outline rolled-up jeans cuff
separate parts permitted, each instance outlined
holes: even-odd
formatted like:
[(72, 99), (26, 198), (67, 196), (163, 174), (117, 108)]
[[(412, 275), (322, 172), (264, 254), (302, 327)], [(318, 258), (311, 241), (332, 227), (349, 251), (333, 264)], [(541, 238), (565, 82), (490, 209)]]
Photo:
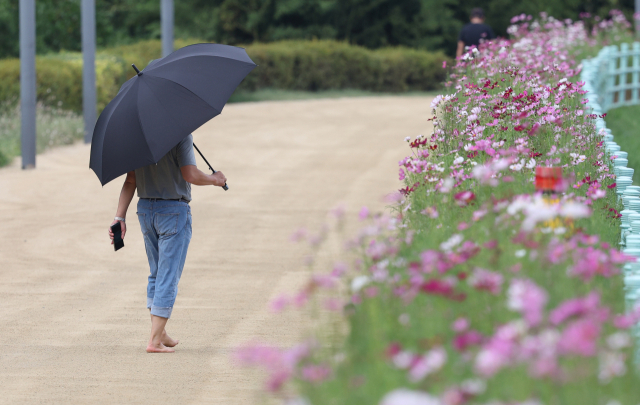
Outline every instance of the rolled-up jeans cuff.
[(151, 305), (151, 315), (169, 319), (171, 315), (172, 311), (172, 307), (159, 307)]
[(147, 297), (147, 308), (150, 309), (151, 309), (151, 308), (153, 304), (153, 298), (151, 297)]

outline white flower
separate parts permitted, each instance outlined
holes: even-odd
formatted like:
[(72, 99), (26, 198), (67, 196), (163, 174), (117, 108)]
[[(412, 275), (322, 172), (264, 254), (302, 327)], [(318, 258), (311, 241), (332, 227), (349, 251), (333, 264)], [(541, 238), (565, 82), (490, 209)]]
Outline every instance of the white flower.
[(286, 400), (285, 399), (284, 405), (311, 405), (311, 402), (307, 399), (303, 397), (296, 397), (298, 398), (294, 398)]
[(537, 163), (536, 162), (533, 158), (528, 161), (530, 162), (527, 162), (526, 166), (528, 169), (532, 169), (535, 168)]
[(470, 379), (466, 380), (461, 383), (461, 390), (468, 394), (476, 396), (482, 394), (486, 389), (486, 382), (480, 379)]
[[(445, 193), (446, 193), (450, 192), (453, 187), (455, 183), (453, 179), (449, 177), (443, 181), (441, 186), (440, 188), (440, 192)], [(442, 170), (438, 170), (437, 166), (435, 169), (439, 171), (444, 171)]]
[(525, 162), (523, 158), (519, 163), (516, 163), (509, 166), (510, 169), (514, 171), (519, 171), (523, 169)]
[(406, 142), (410, 142), (410, 139), (412, 139), (408, 136), (404, 138), (405, 143)]
[(398, 388), (386, 394), (379, 403), (379, 405), (442, 405), (442, 402), (437, 398), (421, 391), (416, 391), (405, 388)]
[(590, 217), (591, 211), (588, 206), (575, 202), (568, 202), (563, 204), (560, 208), (560, 214), (565, 217), (574, 218), (581, 218)]
[(622, 353), (614, 352), (604, 352), (599, 355), (599, 370), (598, 377), (601, 382), (606, 382), (610, 381), (613, 377), (617, 376), (621, 376), (625, 374), (627, 370), (626, 369), (625, 358)]
[(405, 326), (409, 324), (410, 320), (410, 318), (409, 314), (404, 313), (400, 315), (398, 319), (399, 323)]
[(361, 275), (354, 278), (351, 283), (351, 288), (352, 292), (356, 293), (362, 289), (365, 285), (369, 284), (371, 280), (369, 276), (363, 275)]
[(393, 364), (399, 369), (405, 369), (407, 368), (412, 364), (414, 356), (411, 352), (405, 351), (401, 351), (393, 356), (392, 359)]
[(464, 238), (461, 234), (454, 234), (446, 241), (440, 244), (440, 249), (445, 252), (451, 252), (451, 250), (462, 242)]
[(521, 258), (525, 256), (526, 254), (526, 250), (524, 249), (520, 249), (515, 252), (515, 256), (518, 258)]
[(629, 347), (632, 343), (629, 334), (625, 332), (616, 332), (607, 337), (607, 343), (610, 348), (614, 350), (619, 350), (623, 348)]
[(453, 164), (456, 165), (460, 164), (464, 162), (464, 158), (460, 156), (459, 156), (454, 159)]

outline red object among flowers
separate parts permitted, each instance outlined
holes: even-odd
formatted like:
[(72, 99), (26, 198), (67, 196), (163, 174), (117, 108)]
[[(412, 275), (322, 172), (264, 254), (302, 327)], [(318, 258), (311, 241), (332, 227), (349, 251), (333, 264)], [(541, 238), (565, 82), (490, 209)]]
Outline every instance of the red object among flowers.
[(562, 169), (559, 167), (536, 167), (535, 186), (537, 191), (553, 191), (557, 190), (562, 180)]

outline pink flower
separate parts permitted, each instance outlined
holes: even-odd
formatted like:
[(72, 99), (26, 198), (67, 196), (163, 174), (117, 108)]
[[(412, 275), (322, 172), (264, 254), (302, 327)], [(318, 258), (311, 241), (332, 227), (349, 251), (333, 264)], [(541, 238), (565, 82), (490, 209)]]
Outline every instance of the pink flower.
[(290, 239), (295, 242), (296, 242), (300, 241), (304, 239), (308, 236), (308, 232), (306, 228), (300, 228), (294, 232), (291, 236)]
[(622, 315), (618, 315), (614, 318), (613, 323), (616, 328), (621, 329), (629, 329), (637, 324), (640, 320), (640, 305), (633, 310), (626, 314)]
[(334, 264), (334, 267), (331, 276), (335, 278), (338, 278), (345, 274), (348, 269), (347, 265), (345, 263), (339, 262)]
[(465, 351), (468, 347), (477, 345), (481, 344), (483, 340), (483, 336), (478, 331), (472, 330), (470, 331), (466, 331), (462, 333), (457, 334), (454, 339), (453, 344), (454, 349), (460, 352)]
[(536, 326), (543, 320), (543, 310), (548, 298), (546, 291), (537, 285), (533, 281), (526, 279), (513, 279), (508, 290), (508, 308), (515, 311), (522, 313), (527, 323), (531, 326)]
[(575, 354), (587, 357), (590, 357), (595, 355), (597, 351), (597, 340), (599, 337), (601, 328), (599, 324), (590, 319), (583, 319), (570, 323), (565, 329), (562, 334), (558, 347), (562, 352), (570, 354)]
[(307, 365), (302, 368), (302, 379), (313, 383), (317, 383), (326, 380), (331, 374), (331, 370), (328, 366), (324, 365)]
[(468, 329), (469, 325), (469, 321), (465, 318), (457, 318), (452, 325), (452, 330), (456, 332), (462, 332)]
[(558, 325), (571, 317), (577, 317), (585, 315), (598, 309), (600, 301), (599, 293), (593, 292), (583, 298), (577, 298), (568, 300), (564, 302), (551, 312), (549, 316), (549, 320), (553, 325)]
[(360, 220), (364, 220), (369, 217), (370, 213), (368, 207), (364, 206), (363, 206), (360, 211), (359, 214), (359, 218)]
[(443, 69), (446, 68), (447, 64), (447, 62), (445, 59), (442, 64), (442, 67)]
[(454, 197), (458, 205), (463, 207), (468, 205), (469, 203), (475, 199), (475, 194), (472, 192), (467, 190), (456, 194), (455, 195)]
[(473, 287), (478, 290), (484, 290), (496, 295), (500, 293), (503, 280), (502, 274), (479, 268), (475, 268), (472, 273), (467, 282)]
[(291, 302), (290, 298), (286, 296), (283, 295), (279, 297), (272, 301), (271, 306), (272, 311), (276, 312), (280, 312), (288, 306)]
[(409, 372), (409, 381), (416, 382), (423, 380), (425, 377), (438, 371), (443, 367), (447, 359), (447, 354), (443, 347), (436, 347), (414, 362)]
[(339, 220), (343, 218), (345, 214), (346, 210), (345, 206), (344, 204), (340, 204), (334, 208), (330, 211), (332, 215), (338, 219)]
[(439, 214), (435, 206), (429, 206), (420, 212), (421, 214), (426, 215), (433, 219), (438, 218)]
[(238, 349), (235, 353), (236, 360), (242, 365), (255, 365), (260, 366), (268, 371), (267, 389), (270, 391), (278, 391), (288, 379), (292, 377), (294, 369), (301, 360), (309, 356), (310, 352), (310, 345), (306, 344), (302, 344), (288, 349), (283, 349), (262, 345), (253, 345)]

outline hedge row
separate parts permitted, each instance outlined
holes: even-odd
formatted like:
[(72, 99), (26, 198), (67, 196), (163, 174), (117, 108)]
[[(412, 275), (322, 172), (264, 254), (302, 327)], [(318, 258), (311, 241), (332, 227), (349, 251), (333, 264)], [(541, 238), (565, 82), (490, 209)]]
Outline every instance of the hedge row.
[[(423, 91), (437, 89), (446, 76), (441, 63), (448, 58), (443, 54), (404, 48), (387, 48), (372, 50), (335, 41), (283, 41), (266, 44), (254, 44), (246, 48), (250, 57), (259, 65), (240, 86), (240, 90), (251, 91), (266, 88), (310, 91), (336, 89), (353, 89), (383, 92)], [(78, 53), (64, 53), (42, 56), (36, 59), (38, 99), (45, 104), (77, 111), (82, 109), (82, 55)], [(135, 73), (130, 66), (134, 62), (140, 69), (161, 55), (161, 41), (151, 40), (131, 45), (109, 48), (99, 52), (96, 58), (97, 99), (99, 112), (113, 98), (122, 84)], [(19, 97), (19, 59), (5, 59), (0, 61), (0, 103), (16, 101)], [(177, 48), (199, 41), (183, 41), (176, 41)]]

